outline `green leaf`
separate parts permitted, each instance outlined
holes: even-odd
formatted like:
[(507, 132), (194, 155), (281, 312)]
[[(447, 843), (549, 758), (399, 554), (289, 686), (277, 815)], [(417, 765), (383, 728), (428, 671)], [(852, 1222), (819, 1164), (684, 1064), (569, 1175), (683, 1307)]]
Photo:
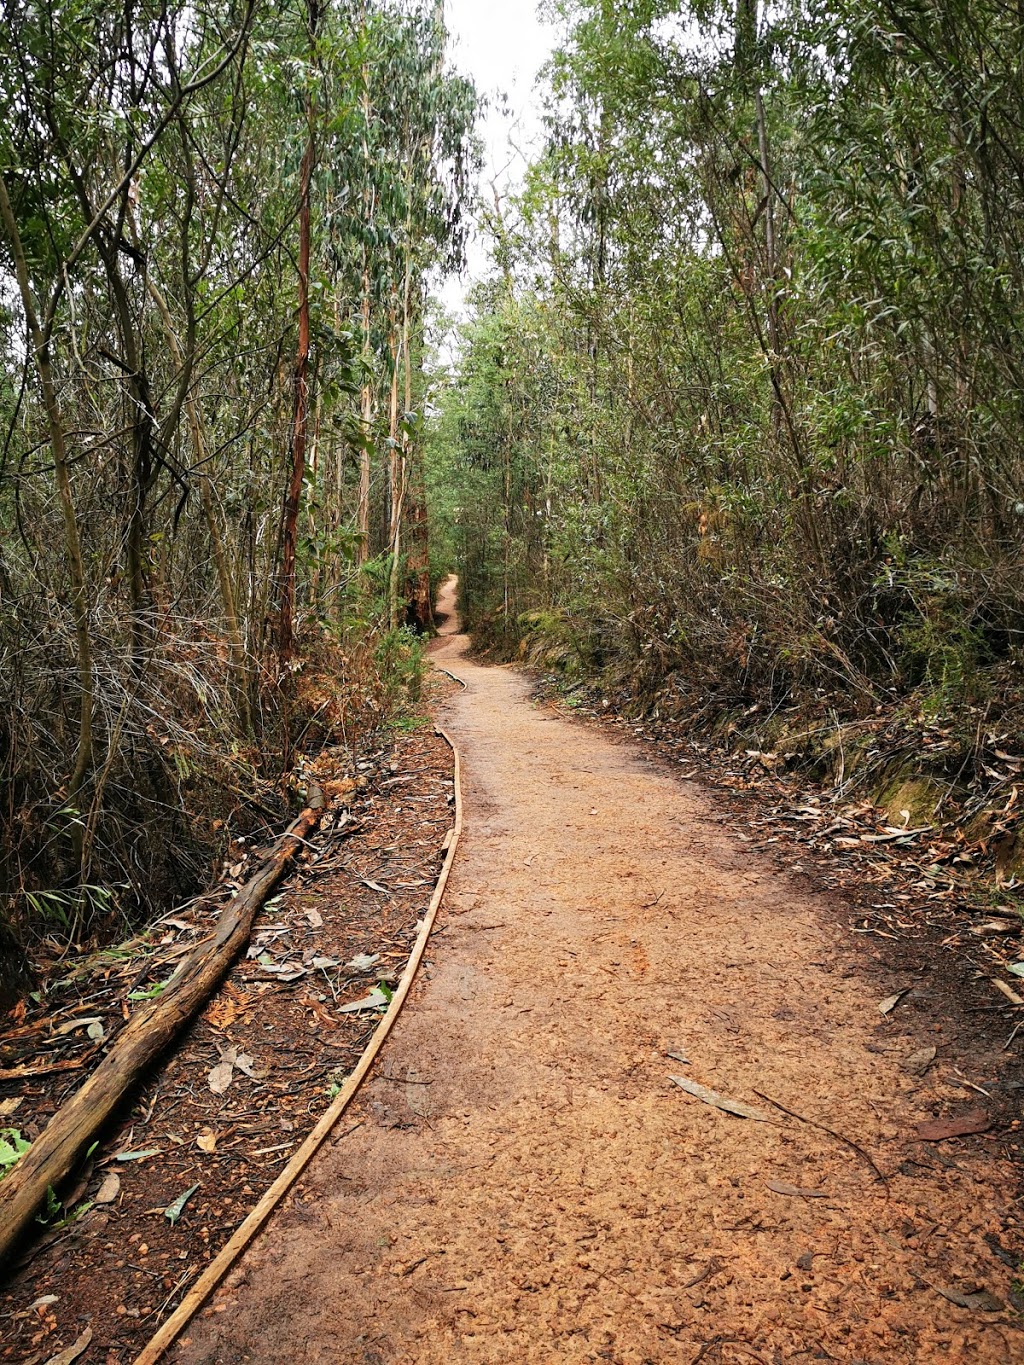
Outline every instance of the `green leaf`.
[(200, 1187), (200, 1181), (185, 1190), (183, 1194), (164, 1210), (164, 1215), (172, 1226), (176, 1223), (181, 1216), (186, 1204), (191, 1197)]
[(19, 1131), (13, 1128), (0, 1129), (0, 1180), (31, 1147), (31, 1143), (21, 1135)]
[(169, 983), (169, 981), (157, 982), (146, 988), (130, 992), (127, 1000), (136, 1002), (150, 1000), (155, 998), (160, 995)]

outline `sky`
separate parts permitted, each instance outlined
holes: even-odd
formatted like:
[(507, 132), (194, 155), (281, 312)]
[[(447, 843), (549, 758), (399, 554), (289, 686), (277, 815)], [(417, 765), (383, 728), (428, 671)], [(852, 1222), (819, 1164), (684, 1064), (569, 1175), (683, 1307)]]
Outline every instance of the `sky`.
[[(471, 76), (489, 103), (479, 129), (485, 145), (485, 162), (481, 180), (481, 192), (490, 200), (494, 182), (502, 193), (516, 186), (525, 164), (522, 153), (539, 144), (541, 129), (539, 98), (534, 88), (537, 73), (555, 46), (556, 29), (538, 19), (536, 0), (444, 0), (449, 39), (449, 62), (458, 72)], [(468, 285), (486, 272), (487, 256), (485, 244), (477, 238), (470, 245), (468, 270), (462, 278), (448, 280), (440, 294), (448, 310), (458, 312)], [(508, 97), (504, 108), (500, 96)]]

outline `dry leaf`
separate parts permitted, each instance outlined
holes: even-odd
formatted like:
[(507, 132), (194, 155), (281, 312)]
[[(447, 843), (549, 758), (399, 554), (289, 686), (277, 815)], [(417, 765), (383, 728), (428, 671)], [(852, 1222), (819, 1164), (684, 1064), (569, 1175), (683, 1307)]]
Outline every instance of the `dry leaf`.
[(62, 1036), (83, 1028), (91, 1029), (94, 1025), (98, 1024), (102, 1025), (102, 1016), (90, 1016), (88, 1017), (83, 1017), (70, 1021), (58, 1027), (55, 1031), (55, 1036)]
[(229, 1061), (222, 1061), (211, 1069), (208, 1080), (210, 1090), (217, 1095), (223, 1094), (231, 1085), (233, 1078), (233, 1064)]
[(117, 1198), (121, 1188), (121, 1178), (116, 1172), (109, 1172), (104, 1178), (93, 1200), (96, 1205), (103, 1205), (111, 1203)]
[(354, 1013), (372, 1009), (377, 1009), (387, 1006), (389, 1001), (382, 991), (376, 989), (368, 995), (354, 1002), (338, 1007), (338, 1013)]
[(49, 1358), (45, 1365), (71, 1365), (86, 1349), (92, 1340), (93, 1334), (91, 1327), (86, 1327), (81, 1334), (72, 1345)]
[(388, 889), (376, 881), (366, 878), (360, 876), (359, 880), (370, 889), (384, 895), (389, 895)]
[(163, 1211), (170, 1224), (174, 1226), (181, 1216), (186, 1204), (191, 1197), (201, 1186), (198, 1181), (190, 1187), (177, 1199)]
[(945, 1139), (984, 1132), (991, 1126), (991, 1116), (983, 1110), (975, 1110), (958, 1117), (928, 1121), (918, 1125), (917, 1135), (920, 1139), (928, 1141), (937, 1141)]
[(196, 1144), (199, 1149), (205, 1153), (210, 1154), (216, 1150), (217, 1136), (213, 1130), (206, 1128), (199, 1133), (196, 1138)]
[(668, 1078), (685, 1091), (707, 1104), (739, 1117), (760, 1121), (767, 1121), (767, 1115), (749, 1106), (721, 1095), (707, 1087), (683, 1077), (673, 1075)]
[(0, 1100), (0, 1117), (5, 1117), (13, 1114), (22, 1103), (22, 1097), (13, 1097)]
[(881, 1001), (878, 1005), (878, 1011), (884, 1017), (888, 1016), (907, 992), (909, 988), (905, 988)]
[(789, 1196), (798, 1196), (806, 1198), (827, 1198), (827, 1192), (806, 1187), (798, 1187), (785, 1182), (767, 1181), (767, 1187), (777, 1193)]
[(223, 1030), (232, 1024), (242, 1012), (244, 1005), (223, 996), (214, 1000), (204, 1012), (203, 1017), (210, 1026), (217, 1030)]
[(380, 959), (380, 954), (359, 953), (346, 963), (346, 967), (355, 972), (360, 973), (368, 972), (373, 969)]
[(304, 912), (304, 916), (312, 928), (320, 928), (323, 924), (321, 913), (312, 907)]
[(996, 1296), (985, 1290), (974, 1289), (968, 1292), (962, 1292), (935, 1284), (930, 1286), (940, 1295), (956, 1305), (974, 1311), (999, 1312), (1006, 1308), (1005, 1303)]
[(922, 1076), (926, 1073), (934, 1060), (936, 1055), (936, 1049), (933, 1045), (921, 1049), (910, 1055), (904, 1063), (905, 1069), (915, 1075)]

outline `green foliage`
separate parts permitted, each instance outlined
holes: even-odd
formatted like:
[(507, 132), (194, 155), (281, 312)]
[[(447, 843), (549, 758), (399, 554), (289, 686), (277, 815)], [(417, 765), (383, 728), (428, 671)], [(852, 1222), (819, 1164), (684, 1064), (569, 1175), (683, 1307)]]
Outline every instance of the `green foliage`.
[(948, 709), (985, 693), (993, 667), (1017, 659), (1024, 641), (1024, 594), (1018, 570), (1024, 531), (1024, 350), (1018, 328), (1024, 305), (1024, 90), (1014, 64), (1024, 35), (1021, 13), (975, 0), (895, 6), (883, 0), (803, 0), (782, 7), (575, 1), (563, 5), (568, 35), (549, 68), (549, 138), (518, 202), (493, 219), (495, 274), (477, 293), (430, 437), (430, 498), (449, 562), (460, 570), (466, 619), (484, 643), (574, 672), (597, 673), (636, 696), (674, 705), (830, 704), (854, 711), (912, 691), (931, 709)]
[[(296, 679), (331, 646), (345, 691), (332, 713), (378, 724), (391, 696), (418, 687), (418, 650), (402, 636), (381, 640), (421, 590), (427, 552), (421, 493), (422, 323), (427, 280), (462, 261), (472, 191), (476, 90), (444, 60), (445, 35), (432, 0), (346, 0), (314, 10), (302, 0), (262, 8), (241, 0), (126, 8), (109, 0), (11, 0), (0, 26), (0, 176), (9, 211), (0, 225), (0, 263), (9, 285), (0, 304), (0, 793), (8, 817), (0, 839), (0, 907), (30, 940), (51, 933), (75, 942), (141, 922), (202, 886), (238, 792), (278, 773), (285, 722), (294, 725)], [(295, 567), (286, 571), (282, 513), (294, 460), (302, 167), (309, 149), (307, 453), (294, 521)], [(293, 601), (297, 656), (280, 668), (277, 630), (285, 600)], [(393, 432), (389, 418), (392, 378), (409, 360), (410, 382)], [(358, 571), (363, 557), (379, 560), (386, 575), (369, 586)], [(46, 345), (37, 353), (25, 336), (33, 312)]]
[(420, 699), (423, 673), (423, 639), (407, 626), (383, 633), (377, 644), (375, 657), (389, 691), (396, 701), (400, 698), (415, 703)]
[(31, 1147), (31, 1143), (23, 1138), (19, 1130), (12, 1128), (2, 1128), (0, 1132), (0, 1180), (14, 1167), (17, 1162)]
[(169, 983), (169, 979), (164, 981), (153, 983), (148, 987), (136, 989), (129, 993), (128, 1000), (134, 1002), (148, 1001), (156, 998), (163, 993)]

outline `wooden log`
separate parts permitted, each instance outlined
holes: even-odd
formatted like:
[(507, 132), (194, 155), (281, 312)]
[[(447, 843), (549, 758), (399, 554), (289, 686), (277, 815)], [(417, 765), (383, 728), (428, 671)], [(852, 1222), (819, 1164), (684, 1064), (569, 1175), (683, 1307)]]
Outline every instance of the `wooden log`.
[(254, 916), (318, 822), (324, 799), (317, 789), (310, 804), (279, 840), (264, 863), (221, 912), (212, 938), (205, 939), (183, 960), (160, 995), (136, 1010), (94, 1073), (53, 1116), (43, 1132), (0, 1185), (0, 1265), (10, 1256), (21, 1234), (45, 1199), (47, 1189), (56, 1187), (73, 1168), (87, 1143), (91, 1141), (135, 1080), (195, 1015), (222, 979), (241, 948), (248, 942)]

